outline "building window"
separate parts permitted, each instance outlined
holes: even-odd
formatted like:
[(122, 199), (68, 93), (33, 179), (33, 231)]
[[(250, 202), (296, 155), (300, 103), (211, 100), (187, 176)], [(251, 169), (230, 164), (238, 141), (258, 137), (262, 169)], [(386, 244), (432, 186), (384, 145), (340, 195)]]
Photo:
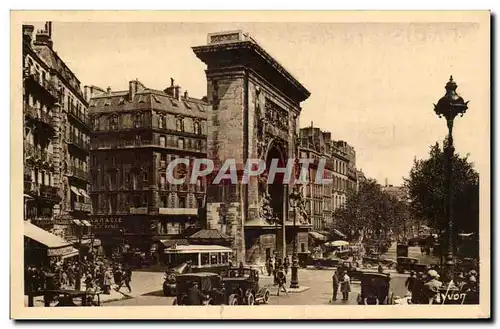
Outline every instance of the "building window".
[(201, 134), (200, 123), (196, 121), (194, 123), (194, 133), (197, 134)]
[(162, 137), (161, 135), (159, 139), (160, 141), (160, 146), (162, 147), (166, 147), (166, 137), (162, 135)]
[(163, 153), (161, 155), (161, 161), (162, 161), (166, 162), (167, 160), (167, 154)]
[(142, 118), (141, 114), (137, 114), (135, 115), (134, 124), (134, 128), (138, 128), (141, 127), (142, 123), (141, 124)]
[(158, 125), (160, 129), (164, 129), (165, 127), (165, 116), (161, 115), (158, 118)]
[(184, 149), (184, 139), (180, 138), (179, 138), (177, 142), (177, 147), (180, 149)]
[(165, 174), (161, 174), (160, 179), (160, 186), (161, 188), (165, 188), (166, 184), (166, 176)]
[(197, 208), (203, 208), (203, 198), (198, 198), (197, 201)]
[(202, 147), (202, 143), (201, 140), (196, 140), (195, 143), (195, 150), (197, 151), (201, 151)]
[(148, 174), (149, 173), (145, 172), (143, 174), (143, 180), (144, 182), (148, 182)]
[(186, 198), (184, 197), (179, 197), (179, 208), (186, 208)]
[(116, 130), (117, 128), (117, 118), (116, 116), (112, 116), (110, 120), (111, 120), (110, 123), (110, 130)]
[(177, 119), (176, 123), (176, 127), (177, 131), (185, 132), (184, 131), (184, 122), (182, 117), (181, 117)]
[(111, 215), (116, 213), (117, 203), (117, 198), (116, 194), (114, 194), (109, 196), (109, 207)]
[(111, 166), (114, 166), (112, 167), (116, 166), (116, 157), (115, 156), (111, 156), (111, 160), (110, 163), (111, 161)]

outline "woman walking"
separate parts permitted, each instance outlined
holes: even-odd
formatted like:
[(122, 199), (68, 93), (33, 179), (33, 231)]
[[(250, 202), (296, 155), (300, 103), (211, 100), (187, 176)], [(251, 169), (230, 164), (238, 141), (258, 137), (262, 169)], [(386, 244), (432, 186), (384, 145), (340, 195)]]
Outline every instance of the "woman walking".
[(351, 291), (350, 286), (350, 278), (347, 273), (345, 271), (341, 277), (341, 285), (342, 299), (343, 301), (347, 301), (349, 296), (349, 292)]

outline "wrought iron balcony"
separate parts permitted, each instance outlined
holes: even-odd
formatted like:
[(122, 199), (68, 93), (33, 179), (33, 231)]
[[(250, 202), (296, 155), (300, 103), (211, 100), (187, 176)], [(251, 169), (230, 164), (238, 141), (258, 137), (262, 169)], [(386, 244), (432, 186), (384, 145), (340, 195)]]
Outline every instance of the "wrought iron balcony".
[(89, 143), (82, 138), (78, 136), (75, 134), (69, 134), (68, 137), (67, 142), (69, 145), (73, 145), (77, 147), (86, 152), (89, 152)]
[(85, 181), (89, 181), (89, 173), (81, 168), (74, 166), (70, 166), (68, 172), (68, 176), (72, 176), (73, 177), (78, 178)]
[(42, 78), (40, 73), (33, 67), (25, 68), (24, 72), (24, 76), (27, 81), (33, 82), (43, 90), (46, 94), (50, 96), (55, 100), (57, 100), (59, 96), (59, 91), (55, 84), (51, 81)]
[(46, 112), (41, 110), (40, 108), (36, 108), (30, 105), (26, 104), (24, 104), (24, 113), (27, 118), (37, 121), (46, 125), (53, 128), (54, 126), (54, 121), (52, 115)]
[(85, 116), (84, 112), (79, 109), (74, 105), (72, 105), (68, 107), (68, 111), (69, 117), (74, 119), (84, 126), (88, 129), (91, 129), (92, 125), (91, 124), (90, 118), (86, 115)]

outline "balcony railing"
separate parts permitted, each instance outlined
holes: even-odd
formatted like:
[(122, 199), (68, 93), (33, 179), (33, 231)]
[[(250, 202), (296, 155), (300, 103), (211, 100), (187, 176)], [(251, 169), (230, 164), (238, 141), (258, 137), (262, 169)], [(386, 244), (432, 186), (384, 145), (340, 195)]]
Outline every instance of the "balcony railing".
[(143, 215), (148, 214), (148, 207), (131, 207), (129, 208), (129, 212), (130, 214)]
[(49, 126), (53, 127), (54, 123), (52, 115), (46, 112), (41, 110), (40, 108), (36, 108), (30, 105), (26, 104), (24, 104), (24, 112), (26, 116), (34, 120), (36, 120)]
[(47, 198), (52, 198), (50, 199), (56, 198), (58, 197), (57, 192), (57, 188), (52, 186), (40, 185), (40, 196)]
[(73, 144), (77, 146), (83, 150), (87, 152), (89, 151), (89, 143), (83, 139), (84, 138), (78, 136), (75, 134), (69, 134), (68, 137), (68, 141), (67, 139), (68, 144)]
[(49, 186), (33, 182), (28, 181), (24, 181), (24, 192), (27, 194), (34, 196), (39, 196), (50, 199), (57, 199), (59, 198), (58, 193), (58, 188), (53, 186)]
[(87, 171), (86, 171), (81, 168), (74, 166), (70, 166), (69, 169), (68, 174), (71, 176), (87, 181), (89, 180), (89, 176)]
[(68, 112), (70, 115), (70, 116), (79, 121), (84, 125), (89, 128), (91, 127), (91, 122), (88, 116), (85, 115), (84, 112), (79, 109), (74, 105), (70, 105), (68, 108)]
[(91, 212), (92, 208), (91, 204), (79, 202), (74, 202), (73, 210), (78, 211), (87, 212)]
[(34, 67), (29, 67), (31, 68), (26, 68), (24, 72), (26, 78), (31, 79), (34, 81), (44, 90), (50, 95), (56, 99), (58, 99), (59, 93), (57, 88), (55, 84), (51, 81), (42, 78), (40, 74)]

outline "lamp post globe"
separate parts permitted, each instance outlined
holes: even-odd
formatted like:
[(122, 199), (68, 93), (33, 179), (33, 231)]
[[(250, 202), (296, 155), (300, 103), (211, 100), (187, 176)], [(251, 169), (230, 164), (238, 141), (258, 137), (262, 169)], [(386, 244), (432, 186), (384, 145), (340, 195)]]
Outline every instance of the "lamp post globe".
[(453, 209), (453, 191), (452, 176), (454, 151), (453, 140), (453, 128), (454, 120), (458, 115), (463, 116), (467, 110), (469, 101), (465, 102), (463, 98), (456, 93), (457, 85), (451, 76), (445, 87), (446, 92), (444, 96), (440, 98), (437, 104), (434, 104), (434, 110), (437, 115), (446, 119), (448, 130), (447, 142), (444, 148), (446, 163), (446, 175), (445, 179), (446, 199), (446, 205), (445, 209), (447, 225), (447, 245), (444, 270), (444, 281), (450, 282), (453, 278), (454, 270), (454, 249), (453, 245), (454, 241), (454, 235), (453, 230), (454, 226)]

